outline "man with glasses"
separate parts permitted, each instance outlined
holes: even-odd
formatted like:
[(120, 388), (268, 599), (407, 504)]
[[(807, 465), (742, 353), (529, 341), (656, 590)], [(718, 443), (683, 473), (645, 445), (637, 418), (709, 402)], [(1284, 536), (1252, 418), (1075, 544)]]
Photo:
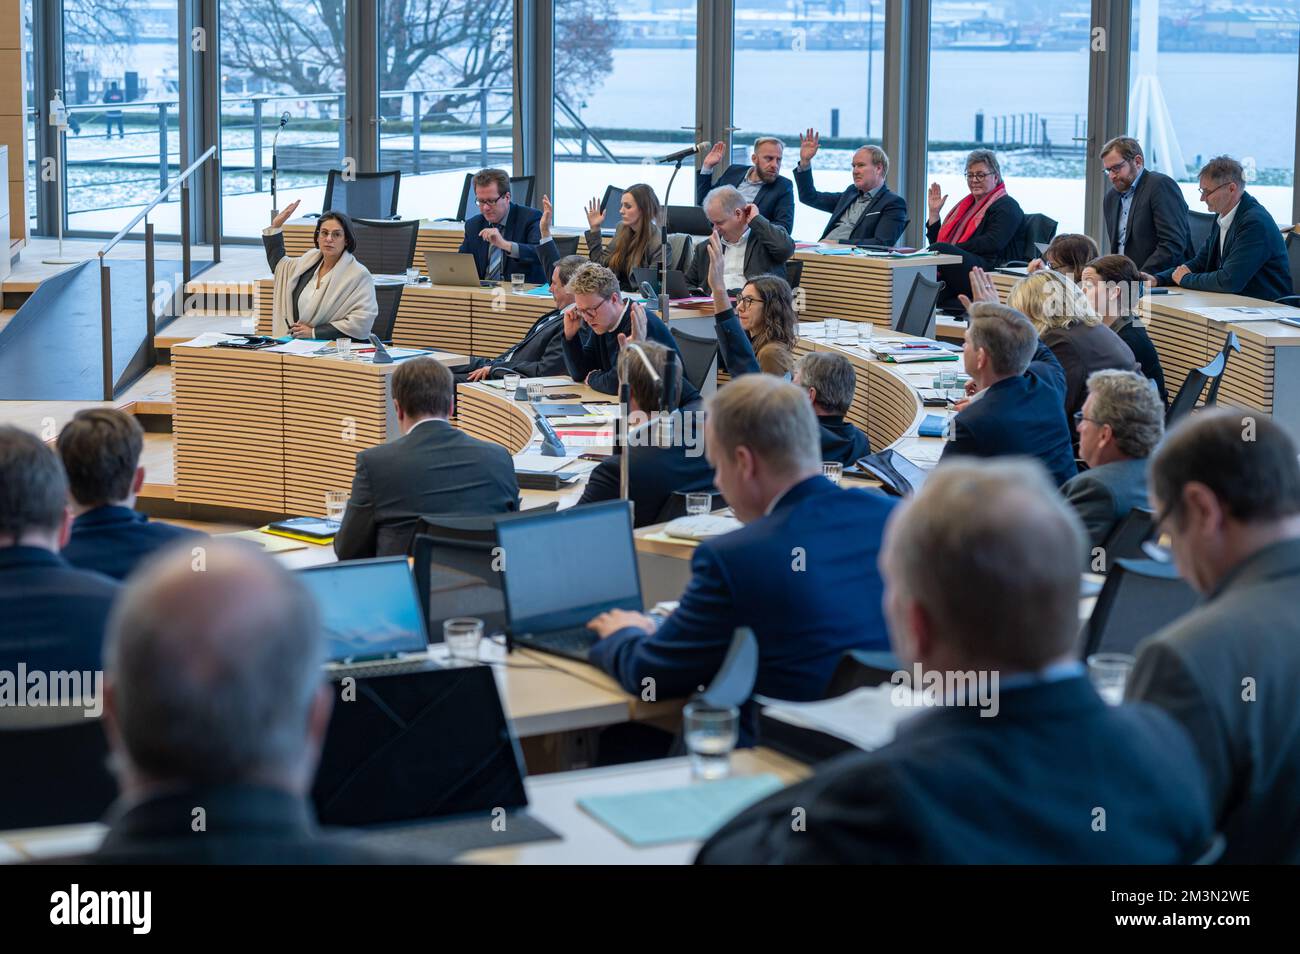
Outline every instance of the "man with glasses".
[(1144, 157), (1140, 143), (1136, 139), (1123, 136), (1111, 139), (1102, 148), (1100, 156), (1104, 172), (1111, 185), (1103, 200), (1107, 254), (1127, 255), (1143, 272), (1154, 273), (1189, 260), (1194, 255), (1188, 219), (1188, 206), (1178, 185), (1170, 176), (1144, 168)]
[(1238, 161), (1227, 156), (1218, 156), (1208, 162), (1199, 174), (1201, 200), (1217, 217), (1204, 244), (1191, 261), (1148, 275), (1148, 281), (1163, 286), (1176, 285), (1188, 289), (1239, 295), (1271, 301), (1293, 294), (1288, 255), (1282, 235), (1270, 213), (1252, 196), (1245, 191), (1243, 168)]
[(539, 224), (542, 214), (538, 209), (512, 203), (509, 175), (501, 169), (484, 169), (473, 176), (472, 185), (479, 213), (469, 218), (465, 224), (465, 235), (458, 251), (474, 255), (480, 279), (491, 281), (509, 281), (512, 274), (523, 273), (528, 283), (543, 284), (546, 279), (536, 247), (541, 242)]
[(800, 138), (800, 160), (793, 173), (801, 203), (832, 214), (820, 240), (862, 247), (892, 247), (898, 242), (909, 220), (906, 200), (885, 185), (890, 159), (883, 150), (873, 145), (861, 146), (851, 159), (853, 183), (841, 193), (820, 192), (815, 189), (811, 164), (820, 147), (819, 133), (810, 127)]
[[(729, 166), (717, 180), (716, 186), (734, 185), (745, 197), (747, 203), (753, 203), (767, 220), (789, 233), (793, 231), (794, 211), (793, 187), (790, 180), (780, 175), (784, 145), (778, 137), (763, 136), (755, 141), (751, 158), (752, 165), (734, 164)], [(720, 142), (715, 144), (705, 158), (697, 178), (696, 194), (697, 204), (704, 208), (706, 198), (715, 185), (712, 173), (727, 153), (726, 143)]]
[[(734, 186), (726, 185), (714, 189), (706, 197), (703, 208), (722, 244), (725, 284), (728, 290), (742, 290), (748, 280), (767, 274), (786, 279), (786, 263), (795, 252), (795, 244), (785, 229), (768, 221), (760, 212), (758, 206), (747, 201), (741, 191)], [(700, 289), (707, 285), (710, 265), (708, 242), (697, 242), (685, 276), (688, 287)]]
[(1151, 498), (1159, 515), (1156, 532), (1168, 535), (1173, 558), (1182, 577), (1205, 597), (1201, 605), (1142, 643), (1128, 689), (1128, 698), (1158, 704), (1182, 723), (1195, 744), (1207, 779), (1218, 831), (1227, 839), (1221, 863), (1300, 864), (1300, 743), (1300, 708), (1295, 691), (1300, 679), (1300, 469), (1294, 440), (1268, 417), (1252, 411), (1204, 410), (1173, 429), (1151, 460)]

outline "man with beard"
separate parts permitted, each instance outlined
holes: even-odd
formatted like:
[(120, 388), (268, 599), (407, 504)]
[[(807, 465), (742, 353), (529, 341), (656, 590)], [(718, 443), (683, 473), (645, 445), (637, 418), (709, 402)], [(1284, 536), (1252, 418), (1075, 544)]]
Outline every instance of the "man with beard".
[(779, 138), (763, 136), (755, 141), (750, 165), (736, 164), (730, 165), (717, 180), (713, 182), (713, 173), (726, 154), (726, 143), (716, 142), (705, 158), (696, 182), (696, 202), (702, 207), (709, 192), (716, 187), (726, 185), (735, 186), (749, 203), (757, 205), (760, 214), (773, 224), (782, 228), (788, 233), (793, 231), (794, 209), (793, 187), (789, 179), (780, 176), (784, 145)]

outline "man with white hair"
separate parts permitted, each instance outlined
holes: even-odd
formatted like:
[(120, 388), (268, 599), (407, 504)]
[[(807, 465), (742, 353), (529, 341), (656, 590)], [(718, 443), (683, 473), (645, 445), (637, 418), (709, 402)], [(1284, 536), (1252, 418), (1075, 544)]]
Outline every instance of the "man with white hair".
[[(742, 289), (748, 280), (766, 274), (786, 279), (785, 264), (795, 252), (795, 244), (785, 229), (770, 222), (760, 213), (757, 205), (748, 202), (735, 186), (719, 186), (706, 195), (703, 208), (722, 244), (726, 287), (730, 292)], [(699, 241), (696, 245), (685, 275), (688, 286), (701, 289), (707, 286), (710, 261), (707, 241)]]

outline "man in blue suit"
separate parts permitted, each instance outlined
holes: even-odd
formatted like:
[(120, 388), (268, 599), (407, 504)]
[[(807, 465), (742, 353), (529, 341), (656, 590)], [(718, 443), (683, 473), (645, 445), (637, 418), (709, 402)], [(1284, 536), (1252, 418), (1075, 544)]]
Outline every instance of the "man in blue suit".
[(85, 671), (101, 669), (101, 644), (110, 607), (118, 592), (119, 584), (106, 576), (72, 567), (58, 555), (69, 534), (68, 483), (56, 454), (34, 435), (10, 426), (0, 427), (0, 670), (14, 672), (21, 661), (31, 670)]
[(752, 165), (732, 164), (714, 182), (713, 173), (726, 154), (726, 144), (721, 142), (715, 144), (707, 155), (697, 176), (696, 189), (696, 204), (703, 207), (707, 195), (713, 188), (726, 185), (735, 186), (748, 202), (757, 206), (760, 214), (768, 221), (789, 233), (793, 233), (794, 213), (793, 183), (780, 175), (784, 145), (777, 137), (760, 137), (753, 143)]
[(972, 381), (967, 390), (975, 392), (952, 420), (940, 463), (962, 455), (985, 457), (1024, 455), (1040, 459), (1058, 486), (1078, 474), (1064, 408), (1065, 372), (1051, 351), (1039, 341), (1033, 326), (1024, 315), (1004, 305), (981, 301), (969, 307), (969, 323), (963, 353), (965, 369)]
[(1191, 740), (1174, 718), (1152, 705), (1107, 706), (1093, 689), (1077, 656), (1079, 554), (1084, 539), (1079, 522), (1036, 466), (1022, 461), (956, 463), (935, 472), (915, 498), (898, 508), (888, 524), (880, 563), (885, 582), (885, 611), (895, 653), (905, 665), (883, 690), (898, 709), (894, 739), (876, 750), (846, 754), (819, 766), (814, 776), (742, 812), (705, 843), (697, 860), (706, 863), (1182, 864), (1202, 858), (1215, 843), (1207, 789)]
[(74, 566), (98, 572), (124, 581), (143, 560), (162, 547), (183, 538), (202, 539), (204, 535), (186, 528), (152, 521), (133, 507), (146, 476), (140, 461), (143, 445), (143, 430), (134, 417), (112, 407), (80, 410), (58, 435), (57, 448), (67, 475), (75, 517), (68, 542), (62, 550), (62, 557)]
[[(603, 638), (591, 651), (589, 661), (611, 674), (629, 692), (643, 693), (650, 678), (657, 699), (688, 696), (713, 678), (727, 652), (735, 627), (751, 627), (759, 645), (759, 666), (754, 692), (784, 700), (820, 699), (845, 649), (884, 649), (888, 643), (881, 610), (881, 582), (876, 565), (881, 535), (893, 501), (878, 494), (836, 487), (821, 475), (820, 440), (816, 418), (802, 390), (771, 375), (753, 374), (733, 381), (712, 400), (706, 424), (705, 451), (715, 470), (716, 485), (745, 527), (701, 543), (692, 558), (692, 577), (677, 609), (659, 626), (642, 614), (616, 610), (598, 616), (588, 625)], [(742, 745), (754, 742), (753, 707), (749, 707), (741, 727)]]
[(474, 255), (480, 278), (491, 281), (508, 281), (512, 274), (523, 272), (528, 283), (541, 284), (547, 281), (536, 247), (541, 241), (539, 224), (542, 214), (538, 209), (512, 203), (509, 175), (500, 169), (485, 169), (473, 175), (472, 184), (479, 213), (465, 222), (465, 235), (458, 251)]
[(862, 247), (893, 247), (898, 243), (909, 220), (906, 200), (885, 186), (889, 163), (888, 155), (877, 146), (862, 146), (852, 157), (853, 184), (840, 194), (816, 191), (810, 164), (819, 149), (819, 134), (811, 128), (801, 138), (800, 161), (793, 172), (800, 202), (832, 214), (820, 239)]
[(1174, 285), (1195, 290), (1234, 294), (1271, 301), (1291, 295), (1293, 291), (1288, 254), (1282, 234), (1272, 217), (1255, 198), (1244, 191), (1244, 176), (1241, 164), (1228, 156), (1219, 156), (1207, 163), (1200, 172), (1200, 195), (1207, 206), (1217, 217), (1205, 243), (1190, 262), (1163, 270), (1150, 277), (1160, 286)]

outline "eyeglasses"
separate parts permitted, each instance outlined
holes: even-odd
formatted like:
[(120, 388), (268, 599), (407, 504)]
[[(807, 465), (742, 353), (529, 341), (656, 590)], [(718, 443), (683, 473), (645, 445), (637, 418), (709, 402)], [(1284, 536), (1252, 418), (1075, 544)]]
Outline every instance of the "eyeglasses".
[(993, 173), (973, 173), (967, 172), (965, 178), (969, 181), (981, 182), (996, 175)]
[(1199, 193), (1202, 200), (1207, 199), (1216, 192), (1233, 183), (1229, 182), (1224, 182), (1208, 192), (1202, 188), (1197, 190)]
[(764, 303), (765, 299), (748, 296), (743, 296), (736, 299), (736, 306), (746, 308), (756, 303)]
[(493, 198), (488, 199), (476, 197), (475, 202), (480, 207), (491, 207), (497, 203), (509, 193), (505, 193)]
[(345, 232), (341, 230), (321, 230), (318, 235), (323, 238), (334, 239), (341, 239), (345, 237)]
[(1163, 511), (1157, 515), (1152, 524), (1150, 537), (1142, 543), (1141, 548), (1147, 557), (1158, 562), (1170, 562), (1172, 555), (1171, 549), (1164, 541), (1168, 535), (1162, 533), (1161, 528), (1172, 516), (1177, 507), (1177, 500), (1166, 505)]
[(1081, 409), (1073, 414), (1073, 418), (1076, 428), (1084, 421), (1094, 424), (1099, 424), (1099, 422), (1091, 418), (1085, 417), (1084, 413)]
[(1130, 164), (1130, 160), (1126, 160), (1108, 167), (1103, 167), (1103, 172), (1107, 177), (1112, 177)]
[(580, 318), (587, 319), (595, 316), (604, 305), (608, 304), (611, 298), (603, 298), (599, 304), (589, 309), (580, 308), (575, 305), (573, 310)]

